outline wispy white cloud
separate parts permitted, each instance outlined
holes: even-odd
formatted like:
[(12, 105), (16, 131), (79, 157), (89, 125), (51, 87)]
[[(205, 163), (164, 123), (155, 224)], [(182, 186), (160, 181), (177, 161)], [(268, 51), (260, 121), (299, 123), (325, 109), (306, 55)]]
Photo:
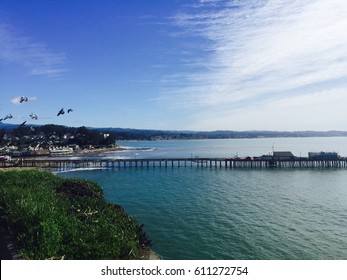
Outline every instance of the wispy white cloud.
[(15, 63), (20, 64), (27, 68), (29, 75), (33, 75), (50, 76), (50, 77), (57, 76), (67, 71), (66, 67), (66, 55), (63, 53), (52, 52), (46, 44), (37, 42), (29, 37), (18, 35), (14, 27), (8, 24), (0, 24), (0, 61), (7, 63)]
[[(177, 107), (201, 107), (208, 111), (215, 112), (227, 121), (237, 118), (243, 110), (253, 117), (252, 111), (259, 113), (257, 109), (282, 104), (283, 111), (292, 110), (293, 123), (295, 119), (295, 107), (305, 100), (306, 106), (310, 107), (310, 100), (317, 102), (332, 114), (335, 110), (336, 100), (341, 97), (342, 92), (347, 92), (347, 38), (346, 34), (347, 22), (347, 2), (343, 0), (290, 1), (282, 0), (257, 0), (252, 1), (229, 1), (226, 5), (225, 1), (206, 1), (208, 9), (204, 9), (204, 1), (199, 1), (199, 7), (193, 13), (176, 15), (176, 25), (193, 35), (206, 39), (205, 49), (208, 54), (203, 64), (199, 59), (200, 69), (177, 74), (175, 78), (178, 82), (177, 86), (167, 85), (165, 93), (161, 98)], [(247, 130), (256, 123), (239, 119)], [(210, 9), (212, 3), (216, 6), (220, 3), (219, 8)], [(277, 110), (279, 120), (284, 114)], [(318, 100), (323, 90), (325, 98)], [(192, 60), (192, 65), (197, 62)], [(290, 99), (291, 103), (285, 103)], [(331, 123), (332, 129), (335, 123)]]
[[(189, 125), (199, 130), (223, 129), (246, 130), (250, 130), (254, 129), (261, 130), (329, 130), (337, 129), (340, 130), (345, 130), (345, 121), (346, 117), (345, 106), (347, 102), (346, 88), (334, 88), (330, 90), (315, 91), (314, 93), (303, 95), (297, 95), (284, 97), (276, 100), (270, 100), (261, 104), (250, 103), (245, 106), (239, 106), (231, 107), (227, 104), (224, 106), (219, 106), (219, 111), (214, 108), (206, 108), (195, 113)], [(233, 110), (230, 115), (225, 113), (229, 110)], [(332, 106), (333, 111), (329, 110)]]

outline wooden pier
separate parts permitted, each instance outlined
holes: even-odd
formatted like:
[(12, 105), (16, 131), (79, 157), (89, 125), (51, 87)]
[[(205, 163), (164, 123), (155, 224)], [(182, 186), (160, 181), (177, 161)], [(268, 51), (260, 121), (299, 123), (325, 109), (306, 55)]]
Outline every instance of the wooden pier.
[[(24, 158), (16, 162), (17, 167), (27, 167), (46, 168), (56, 170), (64, 170), (84, 168), (143, 168), (158, 167), (162, 168), (177, 167), (195, 167), (200, 168), (204, 167), (213, 168), (227, 168), (231, 169), (236, 168), (306, 168), (347, 168), (347, 158), (341, 158), (333, 160), (314, 160), (306, 158), (300, 158), (288, 160), (265, 160), (261, 158), (252, 159), (250, 158), (243, 159), (227, 158), (169, 158), (129, 159), (105, 159), (99, 158), (63, 159), (44, 159), (36, 158), (26, 159)], [(4, 163), (0, 163), (0, 167), (6, 167)]]

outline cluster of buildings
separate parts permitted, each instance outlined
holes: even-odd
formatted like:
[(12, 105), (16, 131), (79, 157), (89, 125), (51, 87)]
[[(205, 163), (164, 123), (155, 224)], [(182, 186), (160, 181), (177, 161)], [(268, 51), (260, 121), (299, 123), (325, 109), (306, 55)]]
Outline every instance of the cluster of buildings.
[(274, 161), (283, 161), (304, 160), (337, 160), (342, 159), (340, 155), (338, 153), (334, 152), (309, 152), (307, 157), (298, 157), (294, 155), (291, 151), (273, 151), (272, 154), (264, 155), (263, 155), (259, 157), (250, 157), (250, 156), (243, 158), (236, 157), (232, 159), (241, 160), (247, 160), (245, 161), (253, 160)]
[(282, 161), (289, 160), (287, 161), (299, 159), (318, 160), (337, 160), (341, 158), (336, 152), (322, 152), (324, 151), (318, 152), (310, 152), (308, 153), (308, 157), (297, 157), (292, 154), (292, 152), (288, 151), (274, 151), (272, 155), (263, 155), (261, 158), (264, 160), (280, 160), (278, 161), (284, 160)]

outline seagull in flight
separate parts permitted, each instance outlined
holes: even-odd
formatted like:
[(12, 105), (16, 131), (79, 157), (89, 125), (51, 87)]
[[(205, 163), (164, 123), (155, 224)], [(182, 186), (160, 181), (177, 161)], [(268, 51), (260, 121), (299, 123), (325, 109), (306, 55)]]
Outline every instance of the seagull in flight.
[(23, 123), (18, 126), (21, 127), (25, 125), (27, 121), (24, 121)]
[(65, 113), (64, 108), (63, 108), (58, 112), (57, 116), (62, 115)]
[(37, 120), (38, 118), (36, 114), (32, 113), (29, 115), (29, 116), (33, 119)]
[(10, 114), (8, 114), (2, 119), (5, 120), (10, 119), (14, 117), (9, 113)]
[(20, 99), (20, 103), (27, 102), (28, 101), (28, 97), (22, 96)]
[(69, 113), (73, 112), (73, 108), (72, 110), (71, 108), (67, 110), (67, 113)]

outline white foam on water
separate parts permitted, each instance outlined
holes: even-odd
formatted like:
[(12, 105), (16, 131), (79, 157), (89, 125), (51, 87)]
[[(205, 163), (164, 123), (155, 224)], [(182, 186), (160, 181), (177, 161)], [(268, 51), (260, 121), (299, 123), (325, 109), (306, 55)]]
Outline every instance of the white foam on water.
[(74, 168), (61, 170), (57, 171), (54, 171), (51, 173), (55, 174), (71, 172), (84, 171), (102, 170), (106, 170), (109, 168), (103, 167), (84, 167), (82, 168)]

